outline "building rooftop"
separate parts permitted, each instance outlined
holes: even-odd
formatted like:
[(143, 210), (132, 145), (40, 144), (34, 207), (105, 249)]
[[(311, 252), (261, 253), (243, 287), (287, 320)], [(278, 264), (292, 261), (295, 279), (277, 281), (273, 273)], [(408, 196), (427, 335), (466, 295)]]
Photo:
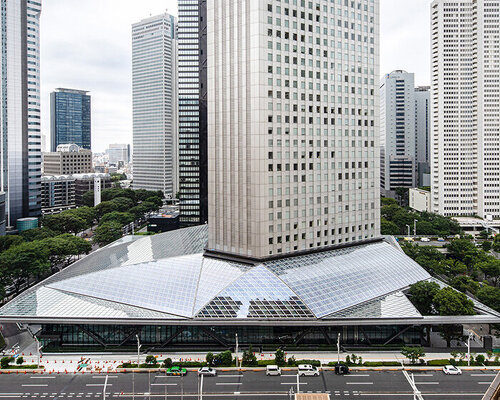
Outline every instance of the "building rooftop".
[(234, 323), (249, 324), (268, 322), (276, 324), (308, 324), (315, 321), (327, 324), (368, 319), (380, 324), (384, 321), (422, 321), (426, 319), (413, 306), (403, 291), (417, 281), (432, 279), (430, 275), (398, 248), (384, 240), (343, 248), (295, 256), (253, 264), (249, 264), (215, 258), (203, 254), (207, 242), (208, 226), (202, 225), (151, 236), (127, 236), (91, 254), (24, 292), (0, 309), (0, 321), (9, 321), (39, 323), (46, 322), (114, 322), (139, 324), (145, 321), (208, 324)]

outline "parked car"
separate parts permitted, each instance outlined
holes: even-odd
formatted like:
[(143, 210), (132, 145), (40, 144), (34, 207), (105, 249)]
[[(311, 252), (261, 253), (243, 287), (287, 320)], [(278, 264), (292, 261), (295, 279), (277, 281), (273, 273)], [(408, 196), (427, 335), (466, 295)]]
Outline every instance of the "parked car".
[(444, 238), (437, 238), (437, 241), (442, 242), (446, 241), (445, 240)]
[(412, 242), (415, 240), (411, 237), (404, 237), (404, 241), (411, 242)]
[(281, 374), (281, 369), (279, 366), (275, 365), (267, 365), (266, 370), (266, 375), (268, 376), (273, 375), (280, 376)]
[(443, 367), (443, 372), (448, 375), (461, 375), (462, 373), (461, 369), (455, 366), (451, 365), (447, 365)]
[(419, 240), (422, 242), (428, 242), (432, 241), (430, 239), (426, 237), (423, 237)]
[(167, 369), (166, 373), (167, 375), (182, 376), (187, 374), (187, 370), (185, 368), (181, 368), (177, 366), (175, 366), (168, 369)]
[(216, 376), (217, 372), (214, 368), (210, 367), (200, 367), (198, 371), (198, 375), (212, 376)]
[(335, 374), (340, 375), (348, 374), (350, 372), (348, 366), (342, 363), (337, 363), (335, 366)]
[(301, 376), (319, 376), (320, 372), (318, 368), (311, 365), (305, 364), (303, 364), (298, 366), (298, 375)]

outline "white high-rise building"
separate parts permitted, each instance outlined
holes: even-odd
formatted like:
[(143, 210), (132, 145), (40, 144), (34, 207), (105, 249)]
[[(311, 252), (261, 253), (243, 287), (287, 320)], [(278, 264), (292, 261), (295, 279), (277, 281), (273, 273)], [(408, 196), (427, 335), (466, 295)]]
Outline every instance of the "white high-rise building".
[(394, 189), (401, 187), (415, 187), (417, 182), (416, 144), (415, 99), (414, 73), (398, 70), (384, 76), (380, 87), (381, 107), (381, 189), (383, 195), (394, 197)]
[(2, 50), (0, 67), (1, 107), (0, 130), (2, 138), (0, 142), (1, 166), (0, 182), (2, 191), (6, 192), (6, 203), (7, 225), (14, 226), (19, 218), (28, 217), (38, 217), (41, 212), (41, 167), (42, 163), (40, 121), (40, 26), (41, 0), (1, 0), (1, 42)]
[(379, 236), (380, 191), (379, 184), (379, 111), (378, 90), (379, 62), (379, 0), (330, 2), (324, 1), (214, 0), (208, 2), (208, 82), (209, 250), (260, 259), (267, 257), (361, 241)]
[(168, 196), (174, 197), (177, 191), (178, 184), (177, 139), (177, 34), (176, 19), (170, 15), (166, 13), (145, 19), (133, 25), (132, 30), (133, 107), (133, 186), (138, 189), (161, 190)]
[(431, 6), (432, 54), (432, 160), (431, 164), (432, 202), (433, 211), (445, 215), (476, 215), (489, 218), (500, 218), (500, 103), (500, 49), (498, 45), (500, 36), (500, 1), (454, 0), (434, 0)]
[(417, 181), (417, 186), (430, 186), (430, 142), (431, 120), (431, 109), (430, 86), (420, 86), (415, 89), (415, 133), (416, 141), (415, 145), (416, 151), (416, 159), (418, 176)]

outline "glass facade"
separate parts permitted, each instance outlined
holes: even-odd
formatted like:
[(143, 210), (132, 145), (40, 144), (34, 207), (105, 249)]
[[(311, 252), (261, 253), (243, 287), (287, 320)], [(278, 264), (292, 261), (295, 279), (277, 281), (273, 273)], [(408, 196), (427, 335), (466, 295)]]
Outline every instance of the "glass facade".
[(340, 333), (342, 345), (364, 345), (383, 344), (394, 338), (391, 344), (421, 345), (421, 328), (404, 326), (332, 326), (312, 328), (306, 327), (278, 326), (185, 326), (177, 325), (159, 326), (149, 325), (145, 326), (73, 325), (43, 325), (40, 337), (44, 344), (46, 349), (69, 346), (117, 347), (136, 346), (135, 334), (139, 334), (142, 345), (160, 348), (191, 347), (201, 347), (206, 346), (224, 348), (234, 348), (236, 332), (240, 346), (246, 346), (253, 345), (256, 350), (263, 346), (286, 346), (290, 347), (313, 346), (335, 346), (338, 333)]
[(58, 145), (63, 144), (74, 144), (86, 149), (91, 149), (91, 98), (86, 91), (73, 90), (69, 89), (59, 89), (51, 94), (51, 146), (52, 152), (56, 151)]
[(206, 104), (203, 98), (206, 91), (206, 0), (179, 0), (178, 44), (179, 96), (179, 179), (180, 221), (183, 226), (203, 223), (207, 221), (207, 160), (206, 155), (207, 149)]

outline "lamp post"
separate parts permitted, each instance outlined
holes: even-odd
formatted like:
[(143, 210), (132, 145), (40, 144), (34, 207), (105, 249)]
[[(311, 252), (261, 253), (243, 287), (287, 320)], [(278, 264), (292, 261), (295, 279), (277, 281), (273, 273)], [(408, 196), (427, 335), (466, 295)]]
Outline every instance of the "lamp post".
[(414, 236), (418, 235), (417, 234), (416, 231), (417, 233), (416, 228), (416, 223), (419, 221), (416, 219), (414, 219)]
[(410, 225), (407, 224), (406, 226), (407, 228), (407, 236), (410, 236), (411, 234), (410, 229)]
[(35, 336), (34, 335), (35, 342), (36, 340), (37, 352), (37, 366), (41, 365), (40, 364), (41, 350), (43, 347), (43, 345), (41, 345), (37, 337)]
[(140, 340), (138, 335), (136, 333), (137, 345), (137, 368), (139, 368), (140, 362), (140, 351), (141, 345)]
[(338, 361), (339, 364), (340, 362), (340, 332), (338, 332), (337, 345)]
[(235, 336), (236, 344), (235, 344), (236, 360), (236, 367), (238, 367), (239, 358), (238, 355), (238, 335), (236, 332)]

